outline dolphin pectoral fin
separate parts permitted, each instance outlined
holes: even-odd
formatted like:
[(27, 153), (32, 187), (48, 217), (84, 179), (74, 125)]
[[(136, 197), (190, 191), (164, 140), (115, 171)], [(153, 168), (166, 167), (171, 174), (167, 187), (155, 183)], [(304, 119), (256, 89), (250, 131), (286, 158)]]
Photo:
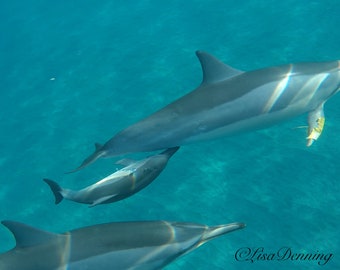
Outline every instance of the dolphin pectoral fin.
[(170, 148), (169, 148), (159, 154), (164, 155), (169, 155), (167, 156), (171, 157), (177, 152), (180, 147), (178, 146)]
[(100, 149), (104, 146), (102, 144), (96, 143), (95, 144), (95, 151), (97, 151), (102, 150)]
[(120, 165), (127, 167), (126, 166), (132, 165), (130, 164), (136, 163), (136, 160), (126, 158), (124, 159), (118, 160), (118, 161), (114, 163)]
[(80, 166), (75, 169), (68, 172), (66, 172), (66, 174), (75, 172), (80, 170), (94, 162), (98, 159), (104, 155), (105, 155), (105, 151), (103, 150), (102, 149), (103, 146), (101, 144), (95, 143), (95, 150), (93, 154), (92, 154), (84, 160)]
[(93, 202), (89, 207), (93, 207), (97, 205), (105, 203), (109, 201), (116, 196), (118, 195), (116, 194), (112, 194), (114, 195), (110, 195), (102, 197), (94, 201)]
[(308, 128), (307, 145), (308, 147), (312, 145), (314, 141), (318, 139), (322, 132), (324, 127), (325, 119), (323, 108), (324, 103), (322, 103), (317, 109), (309, 113), (308, 118)]

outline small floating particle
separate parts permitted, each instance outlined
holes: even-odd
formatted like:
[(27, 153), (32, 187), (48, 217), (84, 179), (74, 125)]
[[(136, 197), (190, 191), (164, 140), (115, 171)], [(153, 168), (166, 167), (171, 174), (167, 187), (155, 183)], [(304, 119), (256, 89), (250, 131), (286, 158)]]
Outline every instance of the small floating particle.
[(55, 79), (57, 78), (53, 77), (49, 79), (51, 80), (49, 81), (52, 81), (57, 80)]

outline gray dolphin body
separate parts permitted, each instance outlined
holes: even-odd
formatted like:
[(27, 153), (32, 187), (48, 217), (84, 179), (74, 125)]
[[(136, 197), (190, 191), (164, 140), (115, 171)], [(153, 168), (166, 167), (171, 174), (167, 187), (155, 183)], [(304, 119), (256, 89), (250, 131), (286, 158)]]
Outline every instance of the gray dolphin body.
[(323, 104), (340, 89), (340, 61), (313, 63), (298, 63), (266, 68), (247, 72), (240, 71), (226, 65), (207, 53), (198, 51), (197, 55), (201, 63), (203, 72), (203, 81), (198, 88), (144, 119), (128, 127), (117, 134), (102, 146), (98, 146), (95, 152), (86, 159), (76, 170), (84, 167), (101, 157), (110, 157), (132, 152), (152, 151), (156, 150), (224, 136), (242, 132), (264, 128), (304, 113), (309, 113), (308, 121), (309, 127), (307, 141), (308, 146), (321, 135), (324, 122)]
[(0, 270), (7, 270), (113, 270), (147, 270), (160, 269), (174, 260), (178, 257), (195, 249), (204, 243), (214, 238), (245, 227), (244, 223), (234, 223), (210, 227), (198, 224), (161, 221), (123, 222), (110, 223), (86, 227), (59, 234), (47, 232), (14, 221), (3, 221), (2, 223), (12, 232), (16, 240), (16, 247), (9, 251), (0, 255)]
[(155, 179), (156, 179), (166, 166), (169, 160), (177, 151), (180, 147), (174, 147), (166, 150), (159, 154), (151, 156), (142, 160), (134, 161), (125, 159), (118, 162), (123, 165), (127, 165), (126, 167), (104, 178), (96, 183), (78, 191), (62, 188), (55, 182), (48, 179), (43, 180), (49, 185), (55, 196), (57, 205), (63, 198), (81, 203), (90, 204), (91, 206), (95, 206), (99, 204), (105, 204), (118, 201), (126, 198), (136, 193), (151, 183)]

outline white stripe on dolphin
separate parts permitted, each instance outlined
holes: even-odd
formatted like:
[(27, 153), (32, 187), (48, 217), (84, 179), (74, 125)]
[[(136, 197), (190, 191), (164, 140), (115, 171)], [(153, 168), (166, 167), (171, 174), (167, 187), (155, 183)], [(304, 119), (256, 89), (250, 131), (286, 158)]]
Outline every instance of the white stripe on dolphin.
[(94, 153), (86, 159), (75, 171), (88, 165), (101, 157), (111, 157), (133, 152), (153, 151), (200, 141), (263, 128), (305, 113), (309, 113), (309, 127), (307, 141), (308, 147), (320, 136), (324, 123), (323, 104), (340, 89), (340, 61), (313, 63), (298, 63), (266, 68), (253, 71), (245, 72), (234, 69), (226, 65), (207, 53), (199, 51), (196, 53), (201, 63), (203, 72), (203, 81), (198, 88), (142, 120), (121, 131), (103, 145), (97, 145)]
[(177, 151), (180, 147), (173, 147), (175, 148), (170, 148), (160, 153), (138, 161), (126, 160), (119, 161), (118, 163), (127, 166), (106, 177), (94, 184), (77, 191), (62, 188), (55, 182), (48, 179), (43, 180), (49, 185), (55, 196), (55, 202), (56, 204), (60, 203), (63, 198), (81, 203), (90, 204), (90, 206), (95, 206), (99, 204), (105, 204), (118, 201), (126, 198), (136, 193), (147, 186), (155, 179), (156, 179), (165, 168), (169, 160)]
[(195, 249), (204, 243), (216, 237), (245, 227), (244, 223), (234, 223), (210, 227), (198, 224), (161, 221), (120, 222), (103, 224), (86, 227), (59, 234), (47, 232), (14, 221), (3, 221), (2, 223), (12, 232), (16, 240), (16, 247), (0, 255), (0, 269), (7, 270), (82, 270), (86, 269), (107, 270), (125, 270), (129, 269), (140, 270), (153, 270), (162, 268), (177, 258)]

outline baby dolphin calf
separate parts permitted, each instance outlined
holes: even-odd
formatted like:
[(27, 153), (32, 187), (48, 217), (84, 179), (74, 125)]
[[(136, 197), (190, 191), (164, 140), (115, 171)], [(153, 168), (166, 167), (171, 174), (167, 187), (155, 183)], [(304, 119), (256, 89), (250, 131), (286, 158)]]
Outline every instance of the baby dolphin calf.
[(211, 239), (245, 227), (244, 223), (234, 223), (216, 226), (208, 226), (199, 224), (161, 221), (116, 222), (85, 227), (59, 234), (43, 231), (24, 224), (12, 221), (1, 222), (13, 233), (16, 241), (16, 247), (0, 255), (0, 269), (5, 270), (82, 270), (86, 269), (107, 270), (125, 270), (129, 269), (140, 270), (152, 270), (161, 269), (177, 258), (195, 249)]
[(166, 150), (159, 154), (151, 156), (142, 160), (134, 161), (125, 159), (118, 162), (119, 163), (127, 166), (122, 169), (108, 176), (94, 184), (78, 191), (62, 188), (54, 181), (47, 179), (43, 179), (50, 187), (55, 196), (55, 203), (57, 204), (61, 202), (63, 198), (81, 203), (90, 204), (91, 207), (100, 204), (104, 204), (118, 201), (126, 198), (136, 193), (151, 183), (163, 171), (172, 155), (180, 148), (178, 147), (174, 147)]

